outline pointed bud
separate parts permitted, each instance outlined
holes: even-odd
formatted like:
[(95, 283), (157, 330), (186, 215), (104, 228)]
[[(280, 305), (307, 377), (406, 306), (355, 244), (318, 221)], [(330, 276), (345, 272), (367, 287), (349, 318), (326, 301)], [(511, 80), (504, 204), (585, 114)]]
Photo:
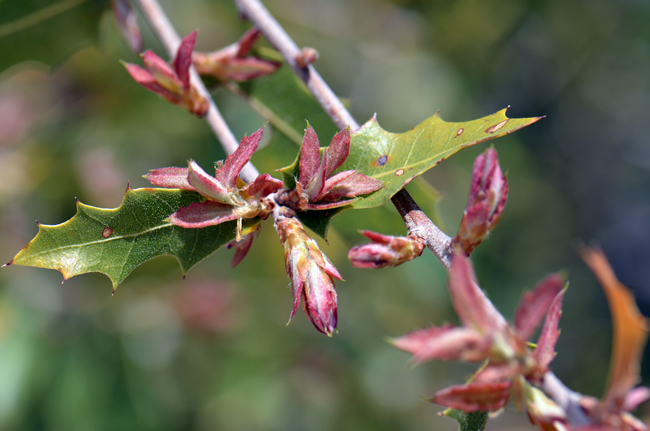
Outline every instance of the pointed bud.
[(298, 220), (293, 215), (291, 210), (284, 208), (276, 212), (275, 226), (285, 251), (285, 265), (287, 274), (290, 278), (294, 299), (294, 304), (291, 319), (295, 313), (302, 298), (306, 314), (317, 330), (329, 336), (333, 333), (337, 323), (337, 296), (333, 280), (335, 278), (340, 280), (341, 276), (326, 256), (322, 253), (314, 240), (309, 237)]
[(282, 64), (275, 61), (266, 60), (256, 57), (247, 57), (253, 45), (259, 36), (259, 30), (252, 28), (243, 35), (238, 42), (222, 49), (211, 53), (206, 53), (194, 52), (192, 60), (199, 74), (212, 76), (222, 81), (244, 81), (271, 74), (277, 71)]
[(214, 177), (211, 176), (204, 171), (197, 163), (192, 160), (188, 162), (189, 167), (187, 179), (190, 185), (196, 189), (202, 195), (212, 200), (229, 205), (240, 205), (242, 201), (239, 195), (228, 189), (227, 186)]
[(507, 179), (503, 174), (498, 162), (496, 150), (488, 148), (485, 152), (477, 157), (474, 163), (469, 198), (458, 233), (453, 241), (468, 255), (485, 239), (494, 228), (500, 219), (507, 199), (508, 187)]
[(200, 94), (195, 87), (190, 84), (189, 68), (191, 64), (191, 54), (196, 38), (196, 30), (183, 39), (173, 62), (173, 68), (161, 58), (151, 51), (146, 51), (142, 55), (146, 70), (132, 64), (123, 63), (127, 70), (134, 80), (147, 89), (161, 96), (171, 103), (186, 109), (198, 117), (206, 116), (210, 106), (208, 100)]
[(420, 256), (424, 248), (423, 242), (417, 237), (412, 235), (405, 237), (397, 237), (384, 235), (369, 231), (362, 231), (361, 233), (374, 242), (352, 248), (348, 253), (348, 257), (354, 267), (372, 269), (382, 268), (388, 266), (397, 266), (403, 263), (414, 259)]

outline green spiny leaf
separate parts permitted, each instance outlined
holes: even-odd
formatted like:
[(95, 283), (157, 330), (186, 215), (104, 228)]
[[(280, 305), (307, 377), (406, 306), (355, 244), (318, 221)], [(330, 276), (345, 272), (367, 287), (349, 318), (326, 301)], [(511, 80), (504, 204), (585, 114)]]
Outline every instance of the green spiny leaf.
[(353, 203), (351, 207), (356, 209), (374, 207), (386, 202), (407, 184), (415, 178), (463, 148), (488, 140), (503, 136), (538, 121), (541, 117), (514, 119), (507, 118), (504, 109), (494, 114), (472, 121), (456, 123), (444, 121), (436, 114), (409, 131), (401, 134), (390, 133), (381, 128), (374, 117), (352, 134), (350, 156), (338, 170), (356, 170), (370, 177), (384, 182), (385, 187)]
[[(368, 176), (384, 182), (384, 188), (359, 199), (335, 212), (324, 213), (319, 221), (317, 215), (299, 216), (306, 225), (320, 235), (327, 232), (327, 226), (333, 216), (347, 209), (360, 209), (376, 207), (385, 203), (400, 190), (420, 175), (453, 154), (466, 147), (505, 135), (538, 121), (541, 117), (514, 119), (507, 118), (504, 109), (494, 114), (473, 121), (457, 123), (443, 121), (437, 114), (426, 120), (408, 132), (397, 134), (388, 132), (381, 128), (374, 118), (352, 133), (350, 155), (338, 171), (356, 170)], [(291, 165), (281, 170), (286, 187), (295, 186), (295, 179), (299, 173), (299, 155)]]
[[(77, 215), (60, 225), (40, 225), (38, 234), (9, 264), (56, 269), (67, 279), (83, 273), (98, 272), (105, 274), (110, 278), (114, 288), (121, 283), (135, 267), (155, 257), (165, 255), (174, 256), (180, 263), (183, 273), (224, 245), (235, 239), (236, 221), (200, 229), (185, 229), (171, 224), (166, 219), (179, 208), (202, 200), (202, 196), (196, 192), (183, 190), (146, 188), (133, 190), (128, 188), (122, 203), (117, 209), (104, 209), (77, 203)], [(246, 226), (256, 224), (259, 219), (247, 220)]]
[(484, 431), (488, 420), (488, 412), (483, 412), (479, 411), (467, 413), (461, 410), (450, 409), (446, 409), (442, 414), (457, 421), (459, 424), (459, 431)]

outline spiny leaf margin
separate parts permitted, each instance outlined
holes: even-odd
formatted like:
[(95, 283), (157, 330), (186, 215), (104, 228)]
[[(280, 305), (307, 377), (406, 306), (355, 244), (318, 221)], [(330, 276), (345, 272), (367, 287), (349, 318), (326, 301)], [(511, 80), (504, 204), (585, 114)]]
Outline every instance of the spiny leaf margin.
[[(507, 107), (493, 114), (479, 119), (466, 122), (447, 122), (441, 119), (438, 113), (406, 132), (398, 134), (388, 132), (379, 125), (376, 118), (372, 118), (357, 130), (352, 133), (350, 154), (346, 161), (337, 171), (356, 170), (372, 178), (382, 181), (385, 185), (382, 189), (356, 200), (349, 205), (323, 215), (322, 211), (316, 211), (308, 216), (299, 214), (299, 218), (311, 229), (325, 238), (331, 218), (344, 210), (373, 208), (385, 203), (400, 190), (420, 175), (462, 149), (488, 140), (504, 136), (536, 122), (544, 117), (516, 118), (509, 118), (505, 115)], [(293, 188), (299, 172), (299, 154), (295, 161), (289, 166), (281, 170), (286, 188)]]
[[(188, 190), (149, 188), (133, 189), (128, 187), (120, 206), (112, 210), (90, 206), (77, 201), (77, 213), (69, 221), (56, 225), (39, 225), (39, 233), (6, 265), (17, 265), (38, 267), (59, 270), (63, 275), (65, 280), (84, 273), (97, 272), (107, 275), (110, 279), (114, 289), (139, 265), (158, 256), (168, 255), (177, 258), (184, 275), (195, 265), (223, 246), (236, 238), (236, 221), (199, 229), (187, 229), (172, 225), (166, 218), (180, 208), (204, 200), (200, 194)], [(245, 220), (244, 227), (250, 227), (259, 223), (259, 219)]]

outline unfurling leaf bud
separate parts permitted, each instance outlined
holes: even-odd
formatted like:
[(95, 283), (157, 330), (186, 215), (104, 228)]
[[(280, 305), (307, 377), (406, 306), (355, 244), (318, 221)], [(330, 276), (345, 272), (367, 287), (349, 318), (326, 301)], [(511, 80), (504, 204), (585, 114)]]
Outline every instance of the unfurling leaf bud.
[(199, 117), (205, 116), (209, 109), (209, 103), (207, 99), (198, 93), (197, 89), (190, 83), (189, 69), (191, 65), (191, 55), (196, 41), (197, 31), (195, 30), (182, 40), (171, 66), (161, 58), (151, 51), (146, 51), (142, 55), (146, 70), (134, 64), (123, 63), (131, 77), (138, 83), (147, 89), (161, 96), (171, 103), (184, 108)]
[(248, 55), (253, 46), (260, 34), (258, 29), (252, 28), (243, 35), (239, 41), (220, 50), (209, 53), (194, 52), (192, 60), (199, 74), (212, 76), (222, 81), (244, 81), (271, 74), (277, 71), (282, 63)]
[(335, 267), (320, 250), (317, 244), (305, 231), (292, 210), (285, 207), (279, 207), (275, 215), (275, 226), (285, 251), (285, 265), (287, 274), (291, 281), (291, 285), (294, 298), (294, 304), (291, 314), (290, 321), (296, 312), (302, 297), (304, 309), (308, 317), (317, 330), (329, 336), (334, 332), (337, 322), (337, 296), (333, 279), (342, 279)]
[(390, 266), (397, 266), (403, 263), (414, 259), (420, 256), (424, 248), (424, 242), (414, 235), (403, 237), (388, 236), (370, 231), (362, 231), (361, 233), (374, 242), (352, 248), (348, 253), (348, 257), (354, 267), (359, 268), (375, 269)]
[(458, 246), (468, 255), (489, 235), (501, 218), (508, 194), (508, 185), (506, 177), (502, 172), (498, 162), (496, 150), (489, 147), (485, 152), (477, 157), (473, 166), (472, 178), (468, 202), (464, 213), (458, 233), (453, 240), (453, 244)]

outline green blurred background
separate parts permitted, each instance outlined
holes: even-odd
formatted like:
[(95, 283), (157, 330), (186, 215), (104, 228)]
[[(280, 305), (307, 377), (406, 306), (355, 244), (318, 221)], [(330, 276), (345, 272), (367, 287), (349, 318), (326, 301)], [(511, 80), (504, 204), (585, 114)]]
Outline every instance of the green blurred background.
[[(421, 258), (397, 268), (369, 272), (351, 268), (346, 258), (347, 248), (365, 241), (353, 231), (369, 226), (388, 234), (404, 234), (397, 212), (389, 207), (345, 213), (334, 220), (330, 244), (322, 246), (347, 281), (339, 283), (339, 332), (331, 340), (315, 331), (302, 312), (286, 327), (292, 302), (279, 241), (269, 220), (247, 259), (233, 271), (229, 267), (232, 251), (221, 250), (193, 269), (184, 281), (175, 259), (162, 257), (138, 267), (112, 297), (109, 279), (94, 273), (62, 282), (59, 272), (14, 266), (0, 270), (0, 430), (455, 430), (453, 421), (435, 416), (442, 409), (419, 398), (467, 378), (473, 365), (435, 362), (408, 368), (408, 355), (391, 347), (384, 339), (432, 324), (457, 323), (446, 292), (444, 270), (428, 250)], [(404, 132), (440, 109), (443, 120), (463, 121), (485, 116), (511, 104), (509, 116), (548, 116), (543, 121), (495, 142), (512, 190), (500, 227), (473, 255), (480, 283), (508, 318), (523, 293), (551, 271), (566, 270), (570, 280), (554, 371), (573, 389), (599, 397), (604, 389), (611, 339), (609, 314), (602, 291), (575, 253), (576, 245), (594, 240), (602, 245), (622, 280), (634, 289), (641, 309), (650, 313), (650, 192), (650, 147), (647, 140), (650, 108), (650, 3), (643, 0), (435, 0), (302, 0), (270, 0), (265, 3), (300, 45), (314, 46), (321, 54), (316, 66), (338, 95), (349, 100), (353, 115), (362, 123), (376, 113), (381, 126), (392, 132)], [(75, 196), (84, 203), (111, 208), (119, 205), (128, 180), (134, 188), (148, 185), (141, 176), (154, 167), (182, 166), (192, 157), (205, 167), (225, 156), (206, 124), (136, 85), (117, 60), (139, 62), (122, 39), (104, 1), (90, 0), (51, 19), (0, 38), (0, 261), (7, 262), (38, 232), (34, 221), (57, 225), (75, 214)], [(181, 35), (199, 27), (198, 49), (209, 51), (234, 42), (245, 28), (231, 2), (224, 0), (161, 1)], [(447, 233), (456, 231), (467, 195), (472, 161), (486, 146), (482, 144), (459, 153), (424, 175), (441, 193), (440, 214)], [(238, 138), (265, 123), (246, 103), (224, 90), (216, 90), (215, 99)], [(252, 159), (263, 172), (285, 166), (294, 159), (297, 147), (272, 143)], [(51, 0), (0, 0), (0, 32), (28, 9), (58, 3)], [(488, 429), (530, 429), (526, 418), (509, 407)], [(139, 18), (146, 47), (164, 53), (145, 21)]]

